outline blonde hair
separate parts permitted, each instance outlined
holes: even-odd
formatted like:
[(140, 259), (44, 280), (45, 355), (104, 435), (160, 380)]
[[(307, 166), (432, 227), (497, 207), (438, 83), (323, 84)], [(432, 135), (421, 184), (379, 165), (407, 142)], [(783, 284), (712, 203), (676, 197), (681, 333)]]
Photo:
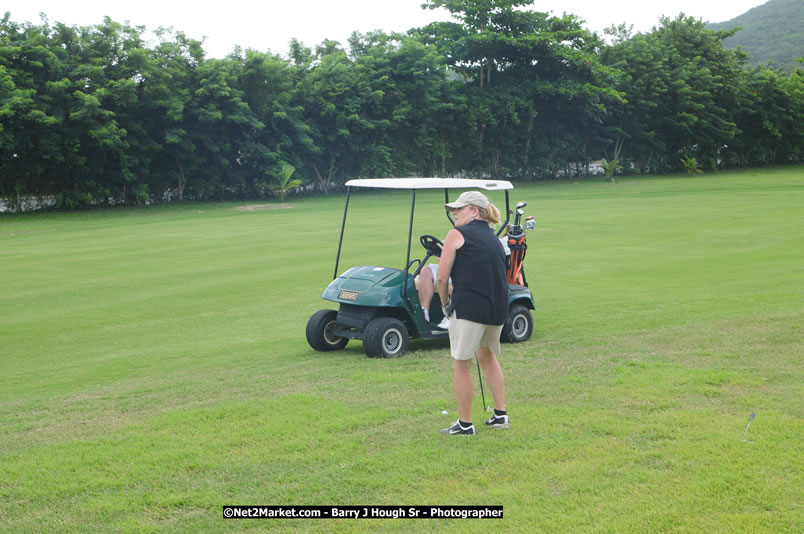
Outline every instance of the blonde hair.
[(493, 204), (489, 202), (488, 208), (478, 208), (480, 218), (486, 221), (491, 225), (495, 225), (499, 224), (500, 220), (500, 213), (497, 207)]

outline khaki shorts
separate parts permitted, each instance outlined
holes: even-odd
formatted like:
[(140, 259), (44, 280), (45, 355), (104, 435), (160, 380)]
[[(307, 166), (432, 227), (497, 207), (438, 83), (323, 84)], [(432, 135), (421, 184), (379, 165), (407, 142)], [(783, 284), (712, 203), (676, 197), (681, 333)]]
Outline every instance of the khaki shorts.
[(487, 348), (497, 356), (501, 355), (500, 337), (503, 325), (486, 325), (463, 319), (457, 319), (454, 311), (449, 320), (449, 330), (450, 346), (452, 358), (459, 360), (473, 359), (478, 348)]

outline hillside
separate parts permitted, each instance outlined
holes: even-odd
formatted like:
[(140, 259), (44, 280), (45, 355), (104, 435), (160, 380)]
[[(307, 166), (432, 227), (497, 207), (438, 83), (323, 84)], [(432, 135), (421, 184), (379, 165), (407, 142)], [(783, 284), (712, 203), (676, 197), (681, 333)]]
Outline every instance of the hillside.
[(744, 28), (724, 42), (725, 46), (729, 48), (741, 47), (750, 55), (749, 64), (766, 64), (770, 62), (775, 66), (784, 68), (789, 71), (796, 65), (796, 58), (804, 56), (804, 2), (800, 0), (770, 0), (763, 5), (756, 7), (729, 21), (710, 24), (706, 27), (713, 30), (723, 30), (738, 27)]

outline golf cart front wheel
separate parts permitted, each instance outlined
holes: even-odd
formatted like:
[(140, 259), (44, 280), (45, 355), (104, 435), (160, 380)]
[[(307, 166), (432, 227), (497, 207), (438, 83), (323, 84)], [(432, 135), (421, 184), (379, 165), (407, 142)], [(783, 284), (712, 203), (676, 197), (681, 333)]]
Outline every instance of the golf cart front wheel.
[(339, 350), (343, 349), (350, 339), (335, 335), (333, 332), (336, 327), (337, 316), (338, 312), (335, 310), (319, 310), (311, 316), (307, 324), (306, 331), (307, 340), (311, 347), (318, 351), (325, 352)]
[(406, 327), (402, 321), (393, 318), (385, 317), (374, 319), (368, 323), (365, 329), (363, 342), (365, 352), (368, 357), (391, 358), (400, 356), (407, 351), (409, 338), (408, 331)]
[(508, 317), (504, 325), (500, 341), (512, 343), (517, 343), (527, 341), (531, 336), (533, 328), (533, 320), (529, 309), (523, 305), (515, 304), (510, 308)]

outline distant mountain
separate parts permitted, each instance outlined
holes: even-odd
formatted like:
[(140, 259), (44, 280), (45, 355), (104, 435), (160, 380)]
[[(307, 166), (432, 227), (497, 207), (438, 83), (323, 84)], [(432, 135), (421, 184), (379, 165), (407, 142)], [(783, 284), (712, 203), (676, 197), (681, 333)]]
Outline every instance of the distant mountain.
[(770, 61), (776, 67), (783, 67), (789, 71), (796, 65), (796, 58), (804, 56), (804, 0), (770, 0), (764, 4), (754, 8), (730, 21), (708, 24), (707, 28), (714, 30), (722, 30), (742, 27), (743, 29), (733, 36), (725, 40), (724, 45), (728, 48), (740, 47), (751, 56), (748, 60), (750, 64), (766, 64)]

